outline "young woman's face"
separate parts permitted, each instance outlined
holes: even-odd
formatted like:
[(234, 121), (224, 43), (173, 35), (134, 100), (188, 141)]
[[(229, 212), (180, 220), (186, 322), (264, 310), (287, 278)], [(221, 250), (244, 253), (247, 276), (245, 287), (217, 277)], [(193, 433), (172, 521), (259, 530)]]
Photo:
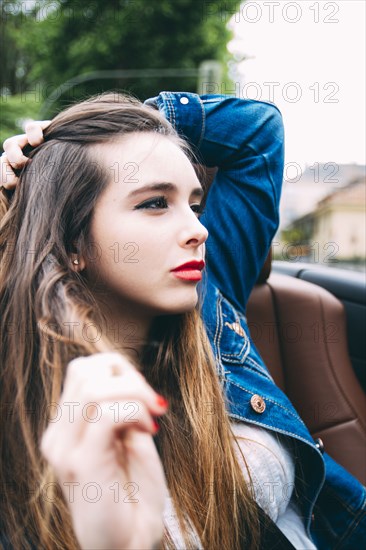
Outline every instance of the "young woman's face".
[(98, 162), (102, 162), (110, 175), (109, 184), (97, 201), (91, 224), (91, 236), (93, 257), (86, 257), (86, 274), (93, 288), (103, 293), (109, 303), (113, 300), (126, 309), (131, 308), (149, 316), (180, 313), (193, 309), (197, 302), (197, 288), (202, 268), (179, 274), (173, 270), (185, 263), (204, 260), (204, 244), (209, 234), (198, 218), (202, 196), (202, 189), (192, 165), (180, 148), (170, 138), (149, 132), (131, 134), (112, 144), (98, 145)]

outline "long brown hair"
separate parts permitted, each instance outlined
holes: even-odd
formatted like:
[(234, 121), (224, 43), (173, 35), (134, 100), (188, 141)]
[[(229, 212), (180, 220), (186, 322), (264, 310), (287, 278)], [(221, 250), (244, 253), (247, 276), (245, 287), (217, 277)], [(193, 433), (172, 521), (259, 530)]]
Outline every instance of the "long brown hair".
[[(45, 142), (33, 150), (14, 193), (1, 192), (0, 263), (1, 406), (0, 425), (1, 450), (0, 481), (3, 495), (0, 511), (0, 531), (14, 548), (78, 549), (67, 505), (60, 491), (53, 491), (53, 498), (45, 498), (44, 487), (55, 478), (39, 452), (40, 439), (49, 421), (53, 403), (59, 399), (67, 364), (75, 357), (112, 349), (107, 336), (87, 339), (82, 328), (98, 321), (96, 303), (84, 277), (70, 267), (70, 253), (85, 250), (93, 209), (100, 194), (108, 182), (108, 172), (92, 163), (91, 147), (132, 132), (158, 132), (174, 140), (186, 150), (184, 143), (161, 114), (131, 97), (117, 94), (106, 94), (73, 106), (57, 115), (45, 132)], [(257, 548), (258, 517), (257, 509), (236, 457), (224, 397), (216, 372), (214, 359), (198, 308), (184, 314), (158, 317), (152, 325), (150, 337), (158, 345), (144, 347), (139, 366), (151, 385), (169, 399), (169, 411), (161, 421), (161, 428), (156, 440), (170, 491), (187, 548), (196, 547), (190, 533), (194, 527), (205, 549), (222, 549)], [(167, 529), (164, 535), (164, 548), (174, 547)]]

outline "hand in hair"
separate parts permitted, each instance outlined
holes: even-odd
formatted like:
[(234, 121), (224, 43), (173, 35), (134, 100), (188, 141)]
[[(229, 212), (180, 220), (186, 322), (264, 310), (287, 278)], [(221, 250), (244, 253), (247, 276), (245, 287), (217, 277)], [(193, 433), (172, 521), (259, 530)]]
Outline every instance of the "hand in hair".
[(50, 124), (50, 120), (44, 121), (32, 121), (26, 124), (25, 129), (25, 134), (13, 136), (5, 140), (3, 144), (3, 148), (5, 152), (0, 158), (0, 187), (2, 186), (7, 189), (14, 189), (18, 182), (18, 178), (14, 171), (15, 170), (20, 170), (27, 163), (28, 159), (23, 153), (23, 148), (29, 145), (35, 147), (39, 145), (43, 142), (43, 130)]
[(59, 420), (51, 422), (42, 437), (41, 451), (54, 470), (71, 513), (75, 534), (82, 549), (151, 548), (162, 539), (164, 502), (167, 492), (163, 469), (151, 435), (157, 432), (153, 417), (164, 414), (167, 410), (158, 395), (126, 358), (117, 353), (98, 353), (87, 357), (81, 357), (69, 363), (62, 393), (59, 402)]

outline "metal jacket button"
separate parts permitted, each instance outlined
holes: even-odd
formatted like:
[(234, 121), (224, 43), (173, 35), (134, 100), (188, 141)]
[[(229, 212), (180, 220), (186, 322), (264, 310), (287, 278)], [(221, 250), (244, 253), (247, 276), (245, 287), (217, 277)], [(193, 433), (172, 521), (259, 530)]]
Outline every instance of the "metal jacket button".
[(315, 441), (315, 444), (316, 446), (323, 455), (324, 452), (324, 444), (321, 438), (317, 438)]
[(245, 332), (239, 323), (235, 322), (231, 323), (225, 322), (225, 326), (226, 326), (235, 332), (239, 335), (243, 337), (245, 336)]
[(256, 394), (255, 394), (251, 397), (250, 402), (251, 406), (255, 412), (260, 413), (260, 414), (264, 412), (266, 407), (265, 400), (264, 402), (263, 398)]
[(189, 103), (189, 99), (186, 97), (181, 97), (180, 99), (180, 103), (185, 105)]

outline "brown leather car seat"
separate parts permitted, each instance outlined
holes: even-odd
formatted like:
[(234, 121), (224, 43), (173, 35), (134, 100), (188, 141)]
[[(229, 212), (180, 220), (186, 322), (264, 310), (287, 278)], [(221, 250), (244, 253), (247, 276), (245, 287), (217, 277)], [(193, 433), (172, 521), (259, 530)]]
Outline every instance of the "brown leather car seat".
[(252, 338), (277, 384), (289, 397), (314, 438), (320, 438), (319, 445), (324, 445), (324, 450), (364, 484), (366, 484), (366, 396), (353, 371), (348, 352), (345, 315), (342, 303), (330, 293), (321, 287), (293, 277), (270, 273), (270, 259), (268, 259), (259, 279), (252, 292), (247, 307), (247, 319)]

